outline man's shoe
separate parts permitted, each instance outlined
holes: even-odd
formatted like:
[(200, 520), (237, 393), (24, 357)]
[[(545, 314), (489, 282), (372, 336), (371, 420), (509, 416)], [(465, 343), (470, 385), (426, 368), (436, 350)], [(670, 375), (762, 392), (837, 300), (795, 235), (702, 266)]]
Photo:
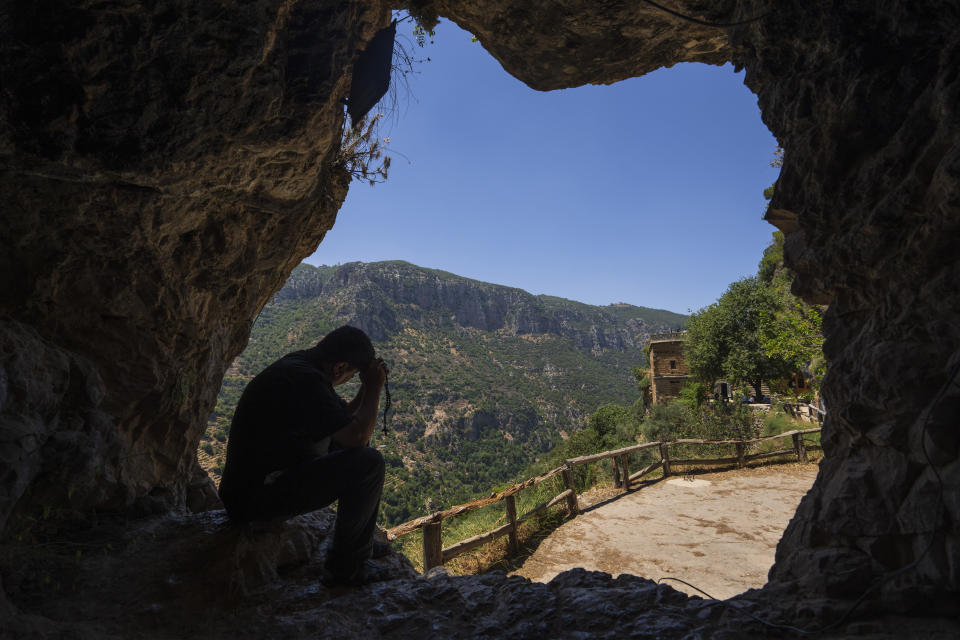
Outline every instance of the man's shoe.
[(353, 587), (360, 587), (371, 583), (384, 581), (390, 579), (391, 575), (389, 570), (368, 560), (362, 563), (350, 573), (339, 573), (330, 570), (329, 563), (325, 567), (327, 571), (320, 581), (326, 588)]
[(371, 558), (380, 558), (385, 557), (394, 552), (393, 545), (389, 542), (374, 539), (372, 545)]

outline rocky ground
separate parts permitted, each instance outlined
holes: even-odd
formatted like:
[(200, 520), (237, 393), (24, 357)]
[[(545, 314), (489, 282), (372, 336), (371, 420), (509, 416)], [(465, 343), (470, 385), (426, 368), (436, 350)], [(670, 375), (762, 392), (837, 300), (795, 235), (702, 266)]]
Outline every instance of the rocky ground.
[[(282, 523), (241, 528), (229, 525), (222, 510), (189, 516), (162, 516), (135, 522), (105, 521), (98, 526), (48, 544), (7, 546), (0, 550), (4, 586), (16, 611), (0, 615), (0, 638), (126, 638), (418, 638), (725, 638), (790, 636), (790, 631), (758, 622), (752, 615), (819, 628), (828, 620), (838, 619), (846, 608), (834, 602), (795, 603), (785, 593), (779, 610), (769, 604), (779, 598), (753, 590), (727, 602), (690, 597), (669, 586), (627, 574), (616, 576), (580, 568), (562, 572), (545, 584), (496, 571), (482, 576), (450, 576), (442, 567), (419, 576), (402, 555), (392, 555), (377, 561), (389, 569), (394, 579), (359, 589), (328, 590), (319, 583), (320, 569), (334, 520), (333, 512), (324, 510)], [(832, 629), (836, 637), (956, 637), (960, 626), (948, 621), (853, 617)]]

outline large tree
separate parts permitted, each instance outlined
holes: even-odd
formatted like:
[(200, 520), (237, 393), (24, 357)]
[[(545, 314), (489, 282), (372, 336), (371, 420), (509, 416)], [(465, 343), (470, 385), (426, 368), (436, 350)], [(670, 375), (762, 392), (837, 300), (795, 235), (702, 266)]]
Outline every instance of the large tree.
[(787, 376), (794, 370), (791, 362), (780, 354), (770, 353), (764, 347), (764, 338), (775, 331), (773, 324), (781, 309), (781, 297), (775, 287), (757, 277), (734, 281), (717, 302), (693, 314), (689, 320), (685, 351), (686, 363), (694, 377), (706, 382), (711, 382), (719, 378), (725, 378), (735, 383), (746, 383), (753, 387), (756, 397), (761, 397), (761, 382)]
[(782, 232), (773, 232), (773, 241), (767, 248), (759, 265), (758, 278), (775, 289), (780, 299), (780, 307), (770, 322), (765, 322), (765, 330), (761, 342), (766, 355), (779, 357), (789, 362), (795, 370), (806, 370), (812, 375), (815, 386), (823, 378), (826, 367), (822, 352), (823, 340), (821, 325), (822, 319), (820, 308), (809, 305), (792, 294), (790, 290), (794, 275), (783, 263), (783, 249), (784, 237)]

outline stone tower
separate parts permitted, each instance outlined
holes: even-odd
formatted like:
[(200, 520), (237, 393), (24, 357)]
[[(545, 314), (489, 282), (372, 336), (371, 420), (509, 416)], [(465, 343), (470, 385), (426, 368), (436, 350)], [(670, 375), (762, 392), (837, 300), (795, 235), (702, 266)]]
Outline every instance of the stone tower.
[(649, 358), (652, 403), (656, 404), (679, 396), (680, 391), (689, 377), (689, 371), (685, 363), (683, 352), (683, 346), (685, 338), (685, 331), (651, 334), (648, 360)]

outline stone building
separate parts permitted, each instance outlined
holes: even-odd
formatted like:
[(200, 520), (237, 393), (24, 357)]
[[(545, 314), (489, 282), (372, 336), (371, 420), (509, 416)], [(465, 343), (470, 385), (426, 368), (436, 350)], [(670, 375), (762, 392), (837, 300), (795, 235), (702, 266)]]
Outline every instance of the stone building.
[(685, 337), (685, 331), (651, 334), (648, 358), (650, 370), (651, 392), (651, 402), (656, 404), (679, 396), (679, 392), (689, 378), (689, 371), (684, 361), (683, 348)]

